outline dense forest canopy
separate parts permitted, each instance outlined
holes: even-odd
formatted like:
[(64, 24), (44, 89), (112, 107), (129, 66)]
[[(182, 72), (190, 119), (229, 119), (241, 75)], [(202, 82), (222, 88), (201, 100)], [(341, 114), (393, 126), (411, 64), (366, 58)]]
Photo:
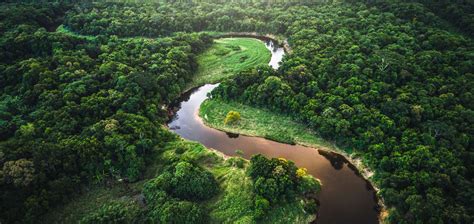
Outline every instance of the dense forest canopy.
[[(139, 180), (155, 149), (176, 138), (162, 126), (167, 119), (167, 106), (187, 88), (197, 68), (196, 55), (211, 45), (212, 37), (203, 31), (236, 31), (270, 33), (286, 37), (294, 52), (286, 57), (277, 71), (264, 67), (243, 73), (234, 79), (225, 81), (212, 96), (236, 101), (285, 113), (307, 124), (322, 136), (345, 148), (354, 149), (364, 157), (370, 167), (375, 170), (375, 182), (381, 189), (380, 193), (390, 210), (389, 223), (471, 223), (474, 218), (474, 186), (473, 182), (474, 158), (474, 48), (472, 37), (474, 30), (474, 4), (470, 1), (350, 1), (296, 2), (285, 3), (267, 2), (224, 3), (212, 2), (153, 2), (1, 3), (0, 14), (0, 197), (1, 205), (0, 222), (31, 221), (63, 202), (83, 185), (109, 178), (126, 178), (129, 182)], [(198, 220), (205, 219), (194, 203), (172, 199), (165, 205), (177, 213), (195, 211), (198, 217), (183, 217)], [(174, 178), (172, 172), (182, 169), (213, 179), (193, 164), (179, 163), (166, 174), (157, 178)], [(178, 189), (172, 191), (160, 189), (162, 195), (149, 195), (154, 200), (171, 197), (188, 197)], [(103, 209), (112, 213), (130, 205), (113, 204)], [(167, 214), (156, 214), (156, 220), (167, 222)], [(100, 211), (88, 218), (92, 222), (102, 217)], [(261, 191), (263, 205), (272, 200)], [(154, 187), (151, 181), (145, 189)]]

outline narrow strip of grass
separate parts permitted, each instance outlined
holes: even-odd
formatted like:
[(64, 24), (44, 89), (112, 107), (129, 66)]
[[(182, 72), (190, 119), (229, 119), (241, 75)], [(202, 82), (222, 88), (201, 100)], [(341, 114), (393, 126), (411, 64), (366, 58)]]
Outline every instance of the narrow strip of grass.
[(225, 38), (214, 40), (214, 43), (211, 47), (197, 57), (199, 66), (198, 70), (192, 83), (190, 84), (193, 86), (197, 86), (208, 83), (215, 83), (231, 77), (241, 71), (261, 65), (267, 64), (271, 58), (271, 52), (267, 49), (262, 41), (254, 38)]
[[(315, 147), (319, 146), (332, 147), (332, 145), (321, 138), (319, 138), (317, 134), (302, 124), (294, 121), (290, 117), (267, 110), (253, 107), (236, 102), (233, 101), (229, 102), (218, 99), (209, 99), (201, 104), (199, 114), (207, 125), (214, 128), (228, 132), (237, 133), (252, 136), (258, 136), (280, 142), (291, 144), (298, 144)], [(241, 119), (238, 123), (224, 125), (224, 119), (229, 111), (236, 111), (240, 113)]]
[(88, 35), (82, 35), (74, 32), (70, 30), (65, 26), (63, 25), (61, 25), (57, 27), (56, 32), (58, 33), (62, 33), (67, 35), (74, 36), (79, 38), (83, 38), (87, 40), (94, 40), (98, 37), (94, 36)]

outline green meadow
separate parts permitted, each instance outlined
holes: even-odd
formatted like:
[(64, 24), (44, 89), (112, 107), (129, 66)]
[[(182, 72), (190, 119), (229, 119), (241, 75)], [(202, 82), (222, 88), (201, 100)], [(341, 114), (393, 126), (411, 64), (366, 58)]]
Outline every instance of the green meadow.
[(197, 86), (209, 83), (215, 83), (231, 77), (241, 71), (260, 65), (265, 65), (270, 61), (271, 53), (265, 46), (263, 42), (254, 38), (225, 38), (214, 40), (214, 44), (197, 58), (199, 66), (197, 73), (192, 83), (193, 86)]
[[(216, 98), (207, 100), (201, 104), (199, 114), (207, 125), (214, 128), (228, 132), (244, 134), (244, 135), (265, 137), (265, 138), (280, 142), (291, 144), (299, 144), (309, 146), (331, 146), (329, 143), (318, 137), (317, 133), (309, 129), (309, 128), (285, 115), (273, 112), (269, 110), (257, 108), (233, 101), (226, 101)], [(224, 124), (224, 119), (229, 111), (236, 111), (240, 113), (242, 119), (238, 122), (233, 124)]]

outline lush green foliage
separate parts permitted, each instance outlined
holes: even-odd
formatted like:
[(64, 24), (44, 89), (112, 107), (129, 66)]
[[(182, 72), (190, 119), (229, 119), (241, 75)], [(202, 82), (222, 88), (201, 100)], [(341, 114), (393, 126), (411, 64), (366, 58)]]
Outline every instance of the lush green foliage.
[[(198, 143), (178, 140), (167, 143), (153, 159), (144, 175), (147, 180), (131, 183), (115, 182), (107, 186), (98, 186), (64, 206), (49, 213), (43, 223), (60, 222), (74, 223), (94, 217), (116, 217), (121, 214), (137, 223), (183, 223), (187, 222), (210, 223), (242, 222), (247, 223), (268, 223), (309, 222), (315, 218), (314, 213), (307, 213), (309, 203), (300, 203), (301, 199), (310, 203), (311, 199), (302, 194), (297, 194), (295, 200), (283, 202), (273, 205), (266, 214), (258, 219), (257, 212), (254, 202), (253, 184), (251, 178), (245, 173), (248, 161), (238, 157), (225, 160), (210, 151)], [(201, 199), (197, 198), (185, 199), (175, 197), (172, 182), (178, 164), (187, 164), (186, 167), (191, 166), (195, 168), (187, 171), (194, 173), (196, 169), (201, 173), (212, 173), (219, 185), (219, 191), (211, 194), (209, 199)], [(112, 209), (103, 209), (109, 205), (114, 205), (121, 202), (127, 209), (118, 210)], [(135, 204), (141, 204), (145, 202), (145, 206), (140, 206), (138, 213), (134, 208)], [(312, 177), (306, 176), (314, 181)]]
[(208, 30), (217, 31), (258, 31), (265, 32), (276, 33), (281, 26), (282, 20), (275, 20), (274, 17), (278, 15), (272, 11), (270, 15), (266, 10), (267, 3), (263, 2), (255, 4), (262, 7), (246, 7), (247, 4), (239, 3), (217, 4), (204, 2), (196, 3), (190, 2), (184, 3), (174, 2), (173, 4), (161, 3), (139, 3), (109, 2), (107, 3), (86, 3), (81, 7), (75, 8), (74, 12), (66, 15), (65, 22), (67, 26), (84, 34), (91, 35), (103, 35), (136, 36), (145, 36), (150, 37), (165, 36), (177, 31), (182, 31), (191, 32)]
[(137, 204), (133, 202), (118, 201), (114, 201), (105, 204), (96, 211), (85, 216), (80, 222), (85, 224), (106, 223), (119, 223), (124, 224), (137, 222), (139, 215), (139, 209)]
[(175, 201), (171, 200), (164, 203), (162, 206), (154, 208), (150, 215), (151, 222), (156, 223), (168, 223), (172, 224), (189, 223), (195, 223), (199, 224), (202, 223), (206, 223), (206, 215), (199, 206), (194, 203), (186, 201)]
[[(238, 157), (224, 161), (220, 158), (215, 160), (210, 160), (209, 151), (198, 144), (183, 142), (174, 142), (165, 148), (162, 160), (166, 165), (160, 175), (146, 182), (143, 187), (143, 193), (147, 206), (146, 216), (153, 222), (178, 223), (196, 222), (201, 223), (215, 222), (219, 223), (226, 222), (237, 222), (254, 223), (258, 221), (266, 223), (286, 223), (290, 221), (300, 220), (311, 221), (314, 216), (305, 210), (313, 201), (310, 196), (319, 191), (319, 183), (312, 177), (306, 174), (304, 169), (297, 169), (298, 185), (294, 194), (288, 197), (288, 201), (263, 207), (258, 200), (255, 200), (254, 185), (251, 177), (245, 172), (248, 162)], [(215, 185), (216, 181), (209, 171), (219, 180), (220, 186)], [(295, 168), (293, 163), (287, 162)], [(301, 200), (309, 203), (300, 203)], [(203, 193), (207, 194), (202, 198)]]
[(254, 183), (253, 190), (256, 195), (255, 201), (256, 217), (263, 217), (271, 205), (283, 200), (294, 200), (295, 195), (301, 194), (305, 195), (309, 194), (314, 195), (320, 190), (320, 184), (313, 178), (309, 177), (304, 169), (298, 169), (293, 162), (281, 158), (277, 159), (277, 158), (268, 159), (261, 155), (256, 155), (251, 158), (248, 172)]
[[(441, 29), (440, 20), (421, 5), (411, 3), (403, 4), (386, 4), (391, 9), (371, 7), (362, 4), (352, 5), (333, 5), (301, 10), (300, 15), (293, 15), (295, 21), (289, 27), (287, 32), (293, 48), (293, 54), (289, 55), (277, 72), (266, 69), (242, 74), (224, 83), (213, 93), (214, 97), (235, 100), (285, 113), (308, 124), (322, 136), (348, 148), (362, 152), (376, 172), (375, 177), (387, 205), (396, 207), (390, 214), (390, 222), (437, 222), (462, 223), (471, 220), (473, 197), (472, 168), (474, 131), (473, 120), (473, 45), (470, 39)], [(306, 18), (299, 20), (299, 16)]]
[[(298, 169), (293, 162), (280, 158), (276, 158), (268, 159), (261, 155), (252, 156), (248, 170), (249, 176), (255, 181), (254, 190), (256, 194), (261, 196), (271, 202), (276, 202), (286, 197), (293, 197), (297, 192), (305, 194), (310, 193), (315, 193), (319, 191), (319, 184), (313, 179), (306, 179), (307, 174), (304, 169)], [(307, 180), (313, 181), (307, 184)]]
[[(180, 3), (175, 1), (172, 5), (165, 3), (140, 3), (139, 7), (134, 3), (111, 2), (107, 3), (85, 3), (82, 7), (73, 9), (75, 12), (66, 16), (66, 24), (74, 30), (79, 30), (82, 34), (97, 35), (142, 36), (152, 37), (163, 36), (179, 31), (193, 32), (206, 30), (219, 31), (255, 31), (264, 33), (285, 34), (292, 23), (295, 15), (304, 21), (304, 16), (301, 12), (308, 9), (300, 6), (318, 7), (323, 3), (337, 2), (330, 0), (328, 1), (297, 1), (280, 4), (265, 1), (249, 2), (227, 2), (223, 4), (211, 3), (216, 1), (208, 1)], [(353, 4), (363, 2), (389, 13), (394, 13), (402, 18), (416, 21), (420, 20), (425, 23), (439, 25), (445, 27), (449, 26), (438, 19), (438, 16), (465, 33), (471, 37), (474, 33), (473, 17), (474, 5), (473, 1), (461, 1), (451, 0), (441, 1), (421, 0), (412, 1), (402, 0), (371, 1), (367, 0), (345, 0)], [(171, 16), (174, 20), (168, 20)]]
[[(107, 177), (124, 178), (129, 181), (135, 181), (140, 177), (149, 156), (156, 145), (175, 138), (160, 126), (167, 118), (166, 105), (180, 94), (191, 79), (193, 72), (197, 67), (194, 54), (207, 47), (211, 42), (207, 36), (195, 34), (179, 34), (165, 39), (120, 39), (116, 37), (87, 39), (62, 33), (49, 32), (38, 24), (29, 20), (15, 25), (2, 26), (0, 75), (0, 145), (2, 174), (1, 191), (1, 216), (4, 221), (22, 218), (28, 220), (42, 213), (69, 194), (77, 190), (81, 182), (89, 180), (100, 181)], [(8, 10), (1, 11), (22, 13), (20, 6), (14, 5)]]
[[(188, 200), (204, 200), (212, 197), (218, 192), (218, 185), (212, 174), (205, 170), (188, 162), (179, 162), (174, 168), (174, 173), (165, 172), (155, 179), (151, 180), (145, 187), (145, 189), (153, 189), (153, 192), (157, 188), (162, 190), (175, 197)], [(150, 194), (150, 198), (154, 198), (154, 194)], [(145, 193), (146, 196), (149, 193)]]
[[(431, 10), (435, 14), (440, 17), (450, 22), (454, 26), (474, 38), (474, 1), (462, 1), (450, 0), (440, 1), (422, 0), (418, 0), (414, 2), (420, 3)], [(407, 16), (413, 15), (412, 13), (416, 12), (422, 6), (418, 4), (409, 4), (413, 1), (407, 1), (405, 0), (401, 2), (408, 2), (407, 7), (400, 13), (406, 13)], [(383, 3), (378, 7), (383, 8), (387, 7), (387, 11), (392, 9), (394, 5), (384, 5)], [(401, 11), (399, 7), (396, 7), (394, 10)]]
[[(396, 223), (471, 223), (474, 212), (473, 160), (473, 86), (472, 3), (459, 4), (451, 0), (434, 4), (430, 1), (404, 2), (394, 1), (312, 4), (295, 2), (278, 4), (260, 3), (148, 3), (86, 2), (75, 4), (43, 3), (39, 4), (1, 3), (0, 12), (0, 214), (1, 222), (31, 221), (78, 190), (82, 183), (112, 178), (132, 181), (139, 180), (155, 149), (176, 138), (160, 127), (167, 118), (166, 106), (191, 84), (197, 67), (195, 55), (208, 47), (212, 43), (207, 35), (175, 33), (181, 31), (249, 31), (268, 32), (287, 36), (293, 50), (277, 72), (263, 67), (244, 73), (223, 84), (214, 94), (225, 100), (230, 99), (285, 113), (309, 125), (322, 136), (363, 153), (376, 172), (375, 177), (387, 205), (394, 208), (389, 221)], [(157, 214), (157, 220), (168, 220), (167, 215), (177, 211), (193, 211), (195, 204), (174, 201), (168, 203), (169, 214)], [(261, 192), (269, 202), (280, 193), (277, 183), (266, 178), (257, 185), (270, 190)], [(209, 156), (196, 149), (181, 155), (188, 159), (198, 155), (203, 160)], [(267, 207), (265, 201), (251, 203), (263, 212)], [(54, 32), (63, 21), (66, 29)], [(454, 33), (451, 25), (467, 35)], [(91, 38), (73, 34), (98, 35)], [(201, 220), (185, 217), (179, 220)]]
[[(166, 171), (157, 177), (147, 182), (143, 188), (143, 192), (148, 208), (148, 216), (151, 222), (168, 223), (204, 223), (208, 219), (200, 206), (190, 201), (198, 201), (211, 198), (216, 195), (218, 189), (218, 185), (214, 177), (210, 172), (203, 169), (190, 163), (182, 161), (178, 163), (174, 166), (174, 173)], [(181, 201), (180, 199), (191, 200), (189, 201)]]

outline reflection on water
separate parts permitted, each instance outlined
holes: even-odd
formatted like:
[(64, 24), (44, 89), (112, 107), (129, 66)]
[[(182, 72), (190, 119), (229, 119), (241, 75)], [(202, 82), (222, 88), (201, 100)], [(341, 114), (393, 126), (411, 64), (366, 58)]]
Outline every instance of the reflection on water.
[(265, 43), (266, 47), (271, 51), (272, 55), (269, 65), (275, 69), (278, 69), (279, 65), (279, 61), (280, 63), (285, 53), (284, 49), (281, 47), (277, 45), (272, 41), (270, 40), (266, 40)]
[(227, 132), (226, 133), (229, 138), (238, 138), (239, 136), (239, 134)]
[[(343, 168), (344, 164), (348, 164), (347, 160), (342, 156), (342, 155), (327, 151), (321, 150), (319, 150), (319, 154), (323, 156), (328, 160), (329, 160), (334, 169), (339, 170)], [(351, 163), (350, 165), (352, 165)], [(354, 168), (355, 170), (355, 167)]]
[[(177, 112), (169, 124), (170, 129), (184, 138), (202, 143), (205, 147), (213, 148), (230, 156), (237, 156), (236, 150), (240, 150), (243, 157), (249, 159), (252, 155), (261, 154), (269, 157), (284, 158), (294, 161), (297, 166), (305, 167), (311, 175), (321, 180), (323, 187), (318, 199), (320, 203), (318, 214), (317, 223), (358, 223), (369, 224), (378, 222), (378, 209), (375, 192), (369, 182), (359, 176), (359, 172), (341, 155), (298, 145), (288, 145), (256, 137), (252, 137), (219, 131), (205, 126), (198, 114), (199, 107), (211, 91), (220, 84), (208, 84), (190, 91), (181, 97)], [(278, 68), (278, 64), (285, 53), (282, 48), (275, 49), (274, 43), (270, 42), (265, 45), (272, 51), (272, 58), (270, 64), (273, 68)]]

